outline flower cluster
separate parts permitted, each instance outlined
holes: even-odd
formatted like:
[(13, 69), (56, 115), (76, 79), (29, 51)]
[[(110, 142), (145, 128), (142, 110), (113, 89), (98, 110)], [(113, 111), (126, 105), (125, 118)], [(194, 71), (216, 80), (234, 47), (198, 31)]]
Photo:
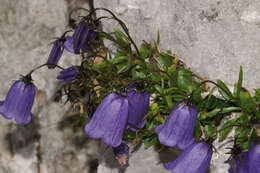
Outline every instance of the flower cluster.
[[(115, 158), (121, 166), (126, 166), (130, 156), (129, 151), (131, 146), (143, 143), (147, 147), (156, 145), (161, 149), (168, 147), (176, 147), (182, 151), (176, 159), (164, 164), (165, 168), (175, 173), (204, 173), (208, 169), (213, 153), (213, 141), (217, 139), (221, 141), (227, 138), (228, 134), (234, 129), (238, 146), (245, 152), (232, 153), (230, 173), (257, 173), (260, 169), (260, 146), (256, 143), (259, 138), (256, 127), (260, 121), (260, 89), (256, 89), (256, 95), (252, 97), (247, 90), (242, 87), (243, 75), (242, 67), (240, 68), (239, 79), (232, 93), (222, 80), (216, 82), (199, 80), (182, 61), (169, 51), (163, 53), (159, 48), (159, 38), (153, 45), (146, 42), (138, 48), (129, 33), (127, 26), (108, 9), (99, 8), (82, 17), (73, 28), (54, 41), (47, 62), (31, 71), (20, 79), (14, 82), (8, 92), (4, 101), (0, 101), (0, 114), (7, 119), (15, 119), (17, 124), (26, 125), (33, 120), (32, 108), (36, 93), (36, 88), (32, 79), (32, 73), (39, 68), (46, 66), (51, 70), (57, 67), (61, 69), (57, 76), (57, 80), (62, 84), (61, 95), (66, 97), (70, 103), (80, 105), (80, 125), (86, 122), (82, 118), (87, 119), (84, 129), (86, 136), (95, 139), (100, 139), (113, 149)], [(81, 57), (81, 64), (64, 68), (59, 66), (59, 61), (63, 54), (64, 50)], [(123, 30), (115, 29), (114, 33), (107, 33), (98, 29), (101, 19), (114, 19), (119, 23)], [(93, 14), (97, 10), (104, 10), (111, 16), (102, 16), (96, 19)], [(220, 97), (214, 95), (214, 88), (209, 92), (207, 83), (212, 83), (219, 91)], [(111, 50), (103, 44), (105, 40), (111, 41), (117, 50)], [(223, 121), (224, 117), (232, 113), (239, 113), (236, 118)]]
[(142, 92), (136, 90), (130, 89), (132, 90), (128, 91), (126, 96), (116, 93), (111, 93), (107, 95), (97, 108), (90, 121), (85, 127), (85, 133), (90, 137), (96, 139), (100, 138), (108, 145), (115, 147), (119, 146), (122, 142), (122, 137), (125, 129), (129, 126), (132, 130), (136, 130), (137, 128), (141, 128), (145, 125), (144, 117), (148, 111), (149, 105), (149, 95), (146, 91)]

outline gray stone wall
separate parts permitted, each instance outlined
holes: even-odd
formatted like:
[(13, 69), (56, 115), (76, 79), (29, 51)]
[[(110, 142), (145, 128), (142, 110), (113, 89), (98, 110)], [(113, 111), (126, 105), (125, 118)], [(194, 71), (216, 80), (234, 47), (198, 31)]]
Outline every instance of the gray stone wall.
[[(139, 45), (142, 40), (152, 41), (156, 36), (158, 29), (161, 34), (161, 49), (170, 49), (179, 56), (199, 75), (211, 79), (222, 79), (231, 84), (237, 81), (239, 66), (243, 65), (245, 73), (245, 86), (251, 89), (260, 87), (260, 60), (260, 2), (256, 0), (199, 0), (195, 1), (189, 0), (94, 0), (94, 7), (105, 7), (110, 9), (126, 22), (134, 39)], [(113, 159), (111, 151), (105, 147), (99, 149), (97, 141), (88, 140), (84, 135), (81, 129), (74, 131), (69, 128), (70, 124), (65, 121), (60, 125), (65, 118), (75, 116), (69, 105), (53, 102), (52, 96), (58, 88), (58, 84), (55, 79), (58, 70), (49, 71), (44, 68), (34, 73), (33, 78), (38, 88), (37, 98), (33, 108), (35, 116), (33, 123), (25, 127), (18, 126), (12, 122), (0, 117), (0, 173), (94, 173), (92, 166), (96, 164), (96, 159), (99, 159), (98, 173), (113, 173), (117, 172), (134, 173), (170, 172), (162, 169), (161, 159), (175, 154), (169, 154), (165, 156), (158, 155), (153, 148), (146, 150), (142, 148), (136, 153), (132, 154), (129, 162), (130, 166), (125, 170), (119, 169), (118, 165)], [(53, 37), (60, 36), (66, 29), (68, 12), (75, 7), (89, 7), (87, 0), (0, 0), (0, 100), (3, 100), (13, 80), (19, 79), (19, 75), (27, 73), (30, 69), (46, 62), (50, 49), (50, 44)], [(227, 172), (228, 165), (222, 163), (228, 157), (221, 152), (215, 153), (211, 168), (211, 173), (222, 173)], [(60, 64), (65, 67), (78, 63), (77, 57), (65, 52)], [(109, 30), (117, 24), (105, 21), (102, 28)]]

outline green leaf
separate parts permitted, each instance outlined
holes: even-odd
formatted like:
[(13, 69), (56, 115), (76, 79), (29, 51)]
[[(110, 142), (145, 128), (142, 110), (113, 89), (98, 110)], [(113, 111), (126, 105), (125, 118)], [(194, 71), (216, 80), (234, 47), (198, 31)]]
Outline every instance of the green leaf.
[(189, 71), (183, 68), (182, 67), (179, 71), (178, 69), (178, 79), (177, 77), (178, 88), (182, 90), (192, 92), (193, 88), (192, 73)]
[(255, 89), (255, 98), (257, 102), (260, 102), (260, 89)]
[(224, 140), (231, 131), (233, 128), (234, 127), (230, 127), (235, 124), (237, 120), (235, 119), (231, 119), (233, 120), (228, 120), (228, 121), (224, 123), (221, 129), (219, 136), (219, 140), (220, 142)]
[(140, 56), (141, 58), (146, 59), (144, 58), (149, 58), (151, 55), (151, 51), (149, 47), (149, 45), (148, 45), (144, 43), (145, 44), (142, 44), (139, 50)]
[(152, 135), (152, 136), (145, 138), (143, 142), (144, 142), (144, 145), (146, 149), (156, 144), (157, 144), (158, 140), (157, 141), (157, 136), (156, 135)]
[(96, 69), (97, 70), (105, 68), (107, 65), (108, 67), (108, 63), (105, 61), (103, 61), (99, 63), (93, 65), (93, 69)]
[(241, 108), (239, 107), (227, 107), (222, 109), (220, 108), (216, 108), (213, 110), (209, 112), (201, 112), (200, 119), (204, 120), (203, 119), (211, 118), (215, 116), (221, 111), (223, 112), (221, 113), (229, 113), (239, 111), (241, 111)]
[(120, 65), (120, 69), (119, 67), (117, 73), (123, 73), (131, 69), (133, 65), (133, 64), (130, 60), (128, 63), (121, 66)]
[(123, 62), (127, 62), (128, 58), (129, 57), (123, 56), (118, 56), (120, 57), (116, 57), (112, 59), (111, 58), (111, 63), (114, 64), (118, 64)]
[(171, 108), (173, 105), (173, 96), (171, 95), (167, 95), (166, 94), (165, 99), (169, 108)]
[(233, 96), (231, 92), (223, 81), (219, 80), (217, 80), (217, 84), (222, 88), (220, 89), (219, 90), (221, 94), (222, 94), (224, 98), (229, 99), (233, 99)]
[(215, 128), (214, 124), (209, 124), (211, 125), (206, 125), (204, 128), (205, 137), (213, 137), (215, 135), (216, 131), (216, 126)]
[(159, 65), (163, 70), (166, 69), (166, 68), (171, 66), (172, 64), (172, 57), (166, 54), (160, 54), (157, 59), (157, 61)]
[(199, 120), (197, 120), (196, 123), (195, 130), (194, 134), (197, 139), (199, 139), (201, 137), (202, 133), (201, 125), (200, 124)]
[(157, 34), (157, 39), (156, 44), (159, 45), (160, 43), (160, 33), (158, 29)]
[(116, 39), (109, 34), (105, 32), (99, 32), (99, 37), (104, 38), (116, 43), (117, 42)]
[(252, 97), (251, 96), (250, 92), (248, 91), (244, 88), (242, 88), (240, 94), (240, 105), (246, 113), (247, 112), (254, 112), (256, 107), (256, 104), (255, 106), (254, 101)]
[(131, 42), (130, 41), (127, 35), (120, 30), (121, 29), (114, 28), (115, 34), (117, 38), (123, 40), (123, 41), (129, 43), (127, 42)]
[(242, 66), (240, 66), (239, 79), (237, 85), (236, 94), (236, 98), (239, 98), (241, 89), (242, 89), (243, 75), (243, 70)]

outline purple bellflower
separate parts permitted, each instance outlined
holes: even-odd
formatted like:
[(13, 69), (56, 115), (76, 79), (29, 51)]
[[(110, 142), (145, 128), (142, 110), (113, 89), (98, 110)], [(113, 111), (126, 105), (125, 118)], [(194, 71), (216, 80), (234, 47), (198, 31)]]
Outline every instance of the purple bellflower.
[(66, 40), (64, 44), (64, 48), (68, 51), (74, 54), (79, 54), (79, 52), (80, 54), (79, 49), (75, 49), (73, 43), (73, 37), (72, 36), (68, 36), (64, 39)]
[(209, 166), (211, 160), (212, 154), (213, 153), (211, 148), (207, 144), (203, 142), (198, 142), (200, 143), (194, 143), (190, 145), (182, 152), (180, 156), (177, 157), (177, 159), (171, 162), (164, 164), (165, 168), (172, 171), (172, 173), (204, 173), (207, 169)]
[(129, 147), (126, 143), (122, 142), (118, 147), (114, 147), (113, 150), (115, 157), (120, 165), (123, 166), (125, 166), (126, 165), (129, 158)]
[(36, 88), (32, 82), (28, 83), (22, 79), (23, 80), (19, 80), (15, 81), (9, 90), (5, 100), (0, 102), (0, 113), (4, 118), (9, 119), (15, 118), (16, 122), (19, 124), (24, 125), (29, 123), (32, 119), (33, 115), (31, 112), (32, 106), (34, 101), (36, 90)]
[(242, 156), (234, 155), (233, 154), (231, 161), (231, 165), (228, 171), (230, 173), (239, 173), (239, 169), (243, 167), (241, 166), (242, 164), (242, 160), (243, 156), (241, 155)]
[(52, 49), (49, 55), (47, 62), (48, 65), (46, 66), (50, 69), (54, 69), (56, 66), (61, 57), (63, 53), (64, 48), (63, 43), (64, 45), (64, 40), (61, 38), (57, 39), (53, 44)]
[(93, 30), (89, 30), (86, 40), (86, 42), (82, 47), (82, 51), (85, 52), (90, 52), (92, 50), (90, 46), (89, 41), (94, 40), (97, 38), (97, 32), (96, 32)]
[(91, 30), (92, 32), (92, 27), (83, 20), (78, 24), (78, 25), (74, 32), (73, 37), (72, 35), (73, 43), (73, 44), (75, 52), (80, 52), (80, 48), (84, 53), (84, 49), (88, 49), (86, 47), (88, 42), (90, 38)]
[(95, 139), (102, 138), (105, 144), (109, 145), (110, 146), (115, 147), (119, 146), (122, 142), (122, 139), (123, 133), (126, 127), (128, 115), (128, 99), (115, 93), (109, 93), (111, 94), (107, 95), (99, 105), (93, 115), (90, 121), (85, 127), (85, 134), (90, 137)]
[(146, 122), (144, 119), (144, 116), (148, 113), (149, 107), (149, 101), (150, 95), (149, 93), (145, 91), (141, 92), (134, 90), (136, 89), (132, 89), (127, 92), (127, 93), (129, 104), (129, 110), (128, 121), (128, 125), (130, 128), (130, 129), (134, 131), (138, 129), (136, 128), (143, 128)]
[(81, 49), (82, 52), (87, 52), (91, 51), (91, 48), (88, 42), (97, 38), (97, 33), (94, 31), (92, 26), (88, 24), (84, 21), (81, 21), (76, 28), (73, 35), (71, 36), (67, 36), (64, 45), (65, 49), (70, 52), (75, 54), (79, 54)]
[(156, 127), (155, 132), (158, 134), (160, 143), (165, 145), (168, 146), (177, 146), (181, 149), (185, 149), (188, 146), (194, 142), (193, 134), (194, 132), (196, 122), (197, 114), (197, 109), (189, 103), (189, 100), (184, 100), (174, 105), (166, 122)]
[[(233, 162), (230, 169), (229, 170), (230, 173), (260, 173), (260, 145), (256, 145), (254, 142), (250, 147), (248, 151), (244, 153), (239, 162)], [(237, 169), (234, 169), (235, 168)]]
[(60, 72), (59, 73), (57, 77), (57, 79), (61, 82), (69, 82), (75, 79), (76, 79), (76, 78), (78, 75), (79, 70), (79, 66), (72, 66)]

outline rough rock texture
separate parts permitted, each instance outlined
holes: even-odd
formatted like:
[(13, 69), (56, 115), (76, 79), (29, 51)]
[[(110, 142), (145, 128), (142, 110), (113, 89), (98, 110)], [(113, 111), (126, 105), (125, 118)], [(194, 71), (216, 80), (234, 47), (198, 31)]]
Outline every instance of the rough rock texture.
[[(143, 40), (152, 41), (156, 38), (157, 31), (159, 30), (161, 34), (161, 49), (170, 49), (182, 59), (199, 75), (213, 80), (222, 79), (230, 85), (237, 81), (240, 64), (244, 67), (245, 82), (244, 85), (251, 89), (260, 87), (260, 81), (255, 79), (260, 78), (260, 4), (259, 0), (199, 0), (197, 1), (187, 0), (94, 0), (94, 7), (105, 7), (112, 10), (117, 15), (126, 22), (134, 39), (139, 45)], [(135, 158), (135, 163), (143, 163), (142, 165), (132, 163), (126, 172), (138, 172), (140, 169), (142, 173), (163, 172), (158, 170), (161, 166), (154, 163), (160, 160), (152, 150), (141, 150), (139, 154)], [(220, 149), (218, 153), (214, 153), (214, 157), (212, 161), (210, 172), (215, 173), (226, 173), (229, 166), (223, 163), (228, 157), (225, 153), (224, 147), (220, 144), (216, 144)], [(118, 173), (117, 169), (112, 169), (101, 162), (97, 172), (102, 173)], [(119, 27), (115, 23), (105, 22), (103, 26), (105, 30), (110, 31), (113, 26)], [(154, 172), (147, 169), (143, 170), (143, 168), (148, 166)], [(104, 15), (104, 12), (99, 12), (98, 16)], [(144, 163), (142, 159), (150, 160)]]
[[(256, 80), (260, 75), (260, 9), (260, 2), (256, 0), (200, 0), (196, 1), (188, 0), (94, 0), (94, 6), (109, 8), (125, 21), (129, 27), (134, 39), (139, 45), (142, 40), (152, 41), (155, 37), (158, 29), (161, 34), (161, 49), (170, 49), (184, 60), (196, 72), (202, 76), (212, 79), (223, 79), (231, 84), (237, 80), (239, 66), (244, 65), (246, 87), (253, 89), (260, 86), (260, 80)], [(104, 147), (100, 152), (96, 141), (88, 140), (82, 133), (82, 129), (74, 131), (67, 127), (71, 124), (62, 120), (67, 117), (77, 116), (71, 111), (69, 106), (53, 102), (52, 97), (58, 87), (55, 78), (58, 70), (48, 71), (50, 70), (42, 69), (33, 74), (33, 78), (39, 90), (33, 110), (35, 117), (32, 124), (25, 127), (18, 126), (0, 116), (0, 173), (94, 173), (93, 167), (97, 164), (96, 157), (98, 152), (100, 164), (98, 168), (98, 173), (115, 173), (119, 172), (132, 173), (163, 173), (169, 172), (162, 168), (161, 161), (168, 157), (175, 157), (175, 153), (165, 153), (157, 154), (152, 147), (146, 151), (142, 148), (137, 152), (132, 154), (129, 163), (129, 167), (125, 170), (119, 169), (118, 165), (113, 158), (111, 150)], [(87, 7), (87, 0), (0, 0), (0, 100), (3, 100), (13, 80), (18, 79), (20, 74), (26, 74), (30, 69), (46, 62), (50, 49), (50, 43), (53, 37), (60, 36), (66, 28), (68, 12), (75, 7)], [(228, 165), (222, 162), (228, 158), (222, 150), (214, 154), (211, 167), (211, 173), (223, 173), (227, 172)], [(61, 60), (60, 65), (66, 67), (78, 62), (76, 58), (67, 52)], [(105, 30), (115, 25), (108, 22), (104, 23)], [(216, 146), (221, 148), (221, 143)]]
[[(245, 73), (245, 86), (252, 89), (260, 86), (260, 81), (255, 79), (260, 78), (260, 24), (260, 2), (257, 0), (199, 0), (197, 1), (187, 0), (100, 0), (94, 0), (94, 7), (105, 7), (112, 10), (122, 19), (126, 22), (134, 39), (139, 43), (143, 40), (151, 41), (155, 39), (158, 29), (161, 34), (161, 49), (170, 49), (184, 60), (196, 72), (203, 76), (213, 80), (218, 79), (222, 79), (232, 84), (238, 79), (239, 66), (243, 65)], [(105, 21), (104, 28), (107, 29), (115, 25)], [(100, 15), (106, 13), (99, 13)]]
[[(34, 82), (38, 89), (37, 97), (33, 107), (34, 119), (32, 124), (24, 127), (18, 126), (13, 122), (7, 120), (0, 116), (0, 173), (93, 173), (92, 166), (97, 164), (97, 145), (95, 141), (89, 141), (83, 133), (82, 128), (76, 131), (72, 131), (69, 123), (61, 120), (73, 116), (74, 112), (70, 111), (69, 104), (65, 105), (62, 103), (54, 103), (52, 98), (57, 88), (56, 76), (59, 69), (49, 70), (43, 68), (33, 74)], [(66, 29), (68, 13), (72, 8), (79, 7), (88, 7), (87, 0), (22, 0), (0, 0), (0, 70), (1, 74), (0, 79), (0, 100), (3, 100), (11, 84), (21, 76), (26, 74), (33, 68), (46, 62), (51, 46), (54, 37), (59, 37)], [(61, 60), (60, 65), (66, 67), (78, 63), (77, 58), (66, 52)]]

